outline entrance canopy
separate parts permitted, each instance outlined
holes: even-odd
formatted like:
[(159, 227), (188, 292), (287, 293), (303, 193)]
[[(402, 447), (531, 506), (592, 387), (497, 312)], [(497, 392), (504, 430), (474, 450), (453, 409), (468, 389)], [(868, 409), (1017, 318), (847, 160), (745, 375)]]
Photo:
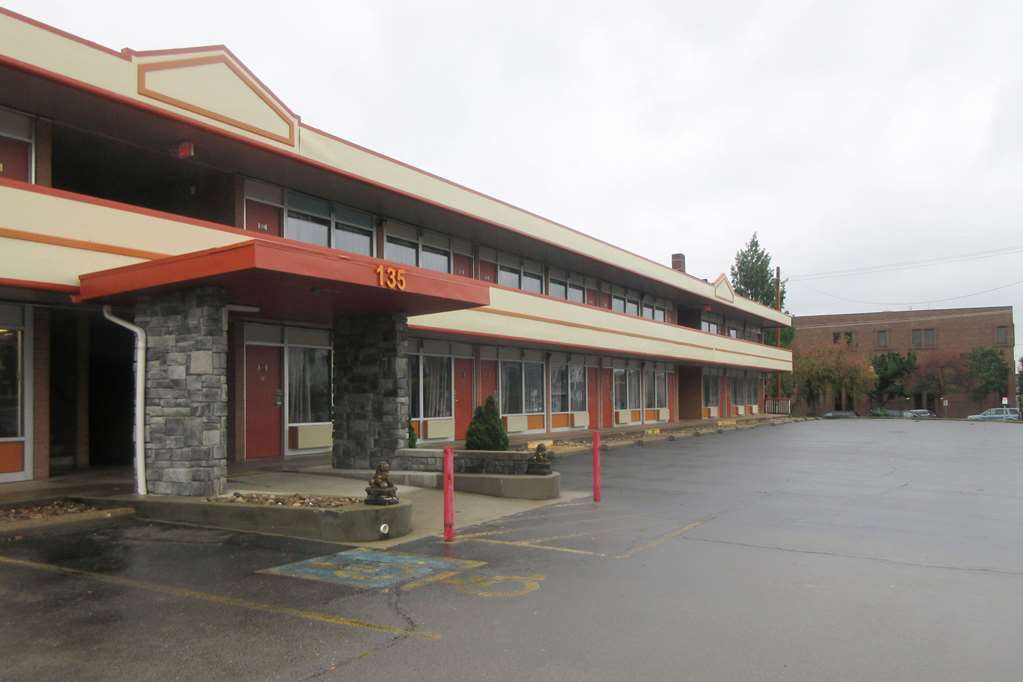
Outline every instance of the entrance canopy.
[(449, 311), (488, 305), (490, 301), (489, 285), (477, 280), (335, 250), (280, 241), (255, 239), (220, 248), (199, 251), (81, 275), (79, 301), (126, 303), (138, 296), (176, 288), (203, 286), (223, 286), (231, 303), (258, 307), (263, 316), (289, 320), (328, 323), (336, 316), (378, 313), (403, 313), (414, 315)]

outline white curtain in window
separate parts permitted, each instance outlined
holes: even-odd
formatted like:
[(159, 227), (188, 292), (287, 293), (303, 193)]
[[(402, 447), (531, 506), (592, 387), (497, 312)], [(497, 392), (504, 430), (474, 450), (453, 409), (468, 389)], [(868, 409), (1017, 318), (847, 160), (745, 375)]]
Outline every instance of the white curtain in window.
[(581, 366), (570, 366), (569, 371), (570, 401), (570, 411), (586, 411), (587, 404), (586, 368)]
[(616, 369), (614, 372), (614, 394), (615, 410), (622, 410), (628, 409), (628, 399), (627, 388), (626, 371), (622, 369)]
[(330, 351), (325, 349), (288, 347), (289, 423), (321, 423), (330, 421)]
[(552, 367), (551, 374), (551, 384), (552, 412), (560, 413), (569, 411), (569, 374), (567, 366), (562, 365)]
[(543, 413), (545, 410), (545, 396), (544, 365), (539, 363), (524, 363), (525, 403), (525, 411), (530, 414)]
[(422, 360), (423, 374), (423, 392), (424, 414), (425, 418), (442, 418), (452, 416), (452, 361), (450, 357), (424, 356)]

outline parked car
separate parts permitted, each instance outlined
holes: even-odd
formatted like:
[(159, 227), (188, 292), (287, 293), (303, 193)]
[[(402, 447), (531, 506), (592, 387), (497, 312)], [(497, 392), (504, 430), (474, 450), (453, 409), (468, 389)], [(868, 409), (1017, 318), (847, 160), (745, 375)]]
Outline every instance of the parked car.
[(1000, 421), (1015, 421), (1020, 419), (1020, 410), (1017, 408), (1009, 408), (999, 407), (997, 408), (990, 408), (979, 414), (967, 416), (967, 420)]
[(828, 419), (833, 419), (856, 418), (858, 415), (853, 411), (830, 411), (823, 414), (821, 418)]
[(935, 418), (936, 416), (934, 413), (927, 409), (915, 409), (911, 410), (902, 411), (902, 417), (918, 419), (923, 418)]

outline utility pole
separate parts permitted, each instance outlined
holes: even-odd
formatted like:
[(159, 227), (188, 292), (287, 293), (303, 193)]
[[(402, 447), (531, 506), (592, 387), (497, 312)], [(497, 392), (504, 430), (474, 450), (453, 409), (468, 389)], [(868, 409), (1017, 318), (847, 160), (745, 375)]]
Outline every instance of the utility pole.
[[(776, 279), (775, 308), (780, 312), (781, 310), (781, 300), (780, 277), (780, 265), (776, 269)], [(776, 376), (776, 405), (780, 402), (781, 394), (781, 374), (779, 371)], [(781, 348), (781, 337), (782, 327), (778, 326), (776, 336), (776, 346)]]

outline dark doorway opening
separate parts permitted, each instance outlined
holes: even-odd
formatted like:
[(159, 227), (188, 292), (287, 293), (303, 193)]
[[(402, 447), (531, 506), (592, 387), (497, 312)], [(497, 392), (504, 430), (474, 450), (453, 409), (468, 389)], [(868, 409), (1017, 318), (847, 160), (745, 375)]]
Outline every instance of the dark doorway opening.
[(90, 346), (89, 371), (91, 379), (89, 390), (89, 466), (122, 466), (131, 464), (133, 455), (134, 359), (134, 335), (100, 316), (93, 316), (89, 322)]
[(81, 389), (88, 386), (87, 365), (80, 362), (80, 352), (84, 343), (79, 336), (81, 315), (76, 311), (53, 309), (51, 313), (50, 324), (50, 461), (51, 475), (75, 469), (78, 464), (87, 465), (87, 452), (79, 453), (85, 443), (79, 439), (80, 422), (82, 413), (79, 409)]

